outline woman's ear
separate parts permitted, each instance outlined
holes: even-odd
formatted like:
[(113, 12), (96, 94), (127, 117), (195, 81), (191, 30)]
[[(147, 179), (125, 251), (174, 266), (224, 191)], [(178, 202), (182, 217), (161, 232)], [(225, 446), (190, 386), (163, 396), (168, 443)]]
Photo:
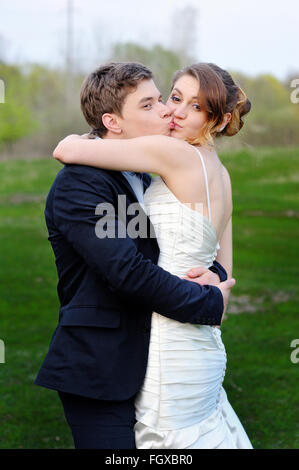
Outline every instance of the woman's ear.
[(122, 129), (120, 128), (117, 116), (114, 114), (105, 113), (102, 117), (102, 122), (105, 127), (106, 127), (107, 131), (111, 131), (110, 132), (118, 135), (122, 133)]
[(222, 132), (227, 125), (231, 119), (232, 116), (231, 113), (226, 113), (224, 116), (222, 123), (219, 128), (218, 131), (218, 132)]

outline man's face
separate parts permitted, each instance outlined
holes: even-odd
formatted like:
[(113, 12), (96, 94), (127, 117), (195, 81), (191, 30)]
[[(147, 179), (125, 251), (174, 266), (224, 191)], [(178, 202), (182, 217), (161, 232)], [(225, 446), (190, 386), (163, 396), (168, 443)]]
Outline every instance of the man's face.
[(125, 100), (122, 110), (122, 117), (118, 117), (117, 119), (122, 130), (122, 137), (127, 139), (141, 136), (152, 135), (170, 135), (169, 124), (171, 120), (170, 109), (162, 103), (162, 97), (153, 80), (149, 79), (145, 79), (138, 83), (136, 90), (128, 94)]

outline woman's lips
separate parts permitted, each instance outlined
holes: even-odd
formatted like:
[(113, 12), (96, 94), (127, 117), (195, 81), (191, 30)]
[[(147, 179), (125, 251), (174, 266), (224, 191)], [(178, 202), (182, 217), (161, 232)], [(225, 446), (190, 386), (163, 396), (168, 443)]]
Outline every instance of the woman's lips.
[(173, 121), (172, 120), (169, 124), (170, 129), (172, 130), (176, 129), (180, 129), (183, 127), (181, 126), (175, 122)]

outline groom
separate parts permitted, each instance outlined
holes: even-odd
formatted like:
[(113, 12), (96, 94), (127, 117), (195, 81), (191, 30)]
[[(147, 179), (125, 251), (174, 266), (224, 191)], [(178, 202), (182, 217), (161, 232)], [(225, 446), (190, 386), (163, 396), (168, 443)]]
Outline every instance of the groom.
[[(126, 229), (134, 215), (128, 215), (127, 207), (138, 200), (142, 204), (143, 193), (151, 182), (150, 175), (97, 169), (81, 165), (66, 165), (57, 175), (47, 198), (45, 214), (49, 237), (55, 256), (59, 280), (58, 293), (60, 302), (59, 321), (51, 341), (48, 352), (34, 383), (58, 391), (77, 448), (135, 449), (133, 426), (135, 422), (134, 399), (144, 380), (147, 363), (151, 324), (151, 315), (153, 311), (178, 321), (196, 324), (220, 325), (224, 308), (233, 283), (229, 280), (217, 285), (201, 285), (172, 275), (157, 265), (159, 250), (156, 238), (130, 238)], [(81, 90), (81, 109), (94, 134), (102, 138), (125, 138), (156, 134), (168, 134), (169, 110), (161, 101), (161, 96), (152, 79), (152, 73), (140, 63), (113, 63), (99, 68), (87, 77)], [(117, 209), (119, 195), (125, 196), (126, 206), (121, 217), (117, 214), (107, 222), (116, 232), (116, 237), (98, 238), (95, 227), (101, 217), (97, 208), (100, 203), (109, 203)], [(210, 271), (217, 272), (221, 281), (226, 281), (226, 271), (215, 261)], [(119, 227), (125, 228), (125, 236), (117, 237)], [(153, 229), (150, 220), (144, 215), (149, 231)], [(215, 283), (219, 280), (216, 274), (210, 273)]]

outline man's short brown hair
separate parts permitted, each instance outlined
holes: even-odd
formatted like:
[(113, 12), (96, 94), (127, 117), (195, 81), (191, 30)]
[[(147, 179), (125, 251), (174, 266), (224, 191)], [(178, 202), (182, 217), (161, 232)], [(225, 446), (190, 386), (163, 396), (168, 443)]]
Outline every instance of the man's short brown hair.
[(142, 64), (130, 62), (124, 62), (120, 63), (109, 63), (100, 67), (86, 77), (82, 85), (80, 94), (81, 104), (81, 109), (87, 122), (91, 128), (91, 134), (103, 137), (108, 131), (102, 122), (102, 116), (106, 113), (114, 113), (121, 116), (123, 106), (125, 99), (129, 93), (135, 90), (139, 82), (144, 79), (151, 79), (153, 76), (152, 72)]

